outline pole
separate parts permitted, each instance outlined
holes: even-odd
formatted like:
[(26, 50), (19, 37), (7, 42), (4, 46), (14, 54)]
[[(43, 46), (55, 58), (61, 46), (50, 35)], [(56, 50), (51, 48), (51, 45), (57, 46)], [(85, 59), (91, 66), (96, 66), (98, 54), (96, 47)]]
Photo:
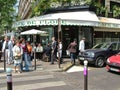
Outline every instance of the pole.
[[(59, 44), (60, 37), (59, 33), (61, 30), (61, 19), (59, 17), (58, 22), (58, 46)], [(60, 69), (60, 55), (59, 46), (58, 49), (58, 66)]]
[(12, 90), (12, 68), (8, 68), (6, 69), (7, 77), (7, 90)]
[(4, 52), (4, 71), (6, 71), (6, 65), (5, 54), (5, 48), (3, 54)]
[(88, 90), (88, 66), (87, 68), (88, 61), (86, 59), (84, 62), (84, 90)]
[(36, 48), (34, 48), (34, 70), (36, 70)]

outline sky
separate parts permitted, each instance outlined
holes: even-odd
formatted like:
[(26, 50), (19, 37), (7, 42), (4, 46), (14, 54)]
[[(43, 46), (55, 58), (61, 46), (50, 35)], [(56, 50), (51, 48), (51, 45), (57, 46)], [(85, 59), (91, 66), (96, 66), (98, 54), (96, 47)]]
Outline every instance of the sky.
[(20, 0), (17, 0), (17, 2), (14, 7), (16, 10), (16, 15), (18, 13), (18, 9), (19, 3)]

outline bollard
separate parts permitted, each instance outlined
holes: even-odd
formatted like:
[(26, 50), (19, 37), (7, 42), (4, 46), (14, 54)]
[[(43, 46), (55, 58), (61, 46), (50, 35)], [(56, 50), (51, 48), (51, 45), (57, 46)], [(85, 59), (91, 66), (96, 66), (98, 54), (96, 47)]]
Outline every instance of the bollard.
[(84, 90), (88, 90), (88, 66), (87, 68), (88, 61), (86, 59), (84, 62)]
[(4, 51), (4, 70), (6, 73), (6, 62), (5, 53), (5, 49)]
[(34, 70), (36, 70), (36, 48), (34, 48)]
[(7, 90), (12, 90), (12, 68), (8, 68), (6, 69), (7, 77)]

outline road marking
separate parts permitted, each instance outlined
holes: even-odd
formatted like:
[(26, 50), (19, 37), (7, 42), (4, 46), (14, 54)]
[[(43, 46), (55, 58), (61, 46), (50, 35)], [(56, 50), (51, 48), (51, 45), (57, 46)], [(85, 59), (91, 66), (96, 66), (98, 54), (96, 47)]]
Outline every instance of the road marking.
[[(73, 66), (65, 72), (68, 72), (66, 73), (77, 72), (85, 70), (84, 69), (84, 67), (82, 66)], [(88, 70), (90, 70), (89, 67)]]
[[(34, 89), (32, 90), (36, 89), (40, 88), (38, 89), (42, 88), (53, 87), (66, 85), (67, 84), (62, 81), (56, 81), (54, 82), (50, 82), (38, 83), (25, 85), (14, 86), (13, 89), (16, 90), (20, 90), (24, 89), (25, 90), (31, 90)], [(2, 87), (4, 88), (0, 88), (0, 90), (8, 90), (6, 88), (8, 87)]]
[[(19, 78), (21, 77), (15, 78), (13, 78), (13, 82), (22, 81), (37, 80), (40, 79), (45, 79), (54, 78), (54, 76), (52, 75), (45, 75), (43, 76), (31, 76), (25, 77)], [(0, 79), (0, 83), (5, 83), (7, 82), (3, 79)]]

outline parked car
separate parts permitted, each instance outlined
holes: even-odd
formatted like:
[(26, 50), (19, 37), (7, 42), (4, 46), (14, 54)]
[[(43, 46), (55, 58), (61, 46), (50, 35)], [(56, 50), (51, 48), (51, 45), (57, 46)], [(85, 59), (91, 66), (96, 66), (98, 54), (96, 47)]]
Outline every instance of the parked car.
[(120, 53), (117, 54), (112, 56), (107, 59), (107, 63), (106, 67), (107, 71), (111, 71), (120, 72)]
[(106, 43), (101, 43), (97, 45), (95, 45), (92, 49), (88, 49), (83, 52), (82, 52), (78, 55), (78, 59), (79, 59), (82, 64), (85, 59), (86, 61), (87, 59), (88, 63), (93, 64), (98, 67), (103, 67), (106, 63), (107, 58), (118, 53), (120, 50), (120, 42), (104, 42)]

